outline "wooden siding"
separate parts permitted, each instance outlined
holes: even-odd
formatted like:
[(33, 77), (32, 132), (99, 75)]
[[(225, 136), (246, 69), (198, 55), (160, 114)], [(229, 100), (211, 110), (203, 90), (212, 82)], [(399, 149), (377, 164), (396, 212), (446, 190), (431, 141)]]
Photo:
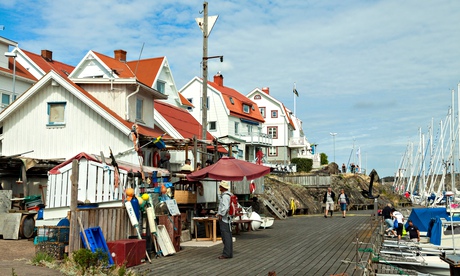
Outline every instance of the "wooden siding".
[[(232, 190), (233, 194), (250, 194), (249, 188), (250, 182), (251, 181), (245, 180), (241, 181), (233, 181)], [(259, 177), (261, 178), (254, 179), (254, 181), (256, 188), (254, 194), (263, 194), (264, 192), (264, 177)]]
[[(49, 84), (38, 91), (6, 120), (3, 125), (4, 137), (2, 144), (2, 155), (11, 155), (34, 150), (26, 156), (34, 158), (69, 158), (81, 152), (96, 153), (104, 152), (108, 155), (109, 145), (115, 153), (123, 151), (132, 147), (132, 143), (127, 136), (62, 87)], [(64, 126), (48, 126), (47, 102), (66, 102)], [(133, 157), (126, 156), (119, 159), (129, 161)]]

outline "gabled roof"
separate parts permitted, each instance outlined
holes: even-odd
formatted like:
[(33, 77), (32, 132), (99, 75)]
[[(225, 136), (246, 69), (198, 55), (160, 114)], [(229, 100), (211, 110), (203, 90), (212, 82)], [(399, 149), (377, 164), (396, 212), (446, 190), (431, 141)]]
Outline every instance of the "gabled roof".
[[(250, 120), (258, 121), (263, 123), (265, 121), (256, 103), (255, 103), (245, 96), (239, 92), (233, 89), (219, 84), (215, 82), (208, 81), (208, 85), (221, 93), (223, 97), (227, 107), (230, 111), (230, 114), (233, 116)], [(243, 104), (249, 105), (249, 113), (245, 113), (243, 110)]]
[[(171, 125), (185, 138), (192, 139), (195, 135), (197, 138), (201, 137), (201, 124), (186, 110), (161, 101), (155, 101), (155, 110), (161, 114), (168, 122)], [(211, 140), (214, 138), (208, 131), (206, 140)]]
[(147, 85), (153, 87), (156, 78), (164, 61), (165, 57), (158, 57), (154, 58), (132, 61), (125, 63), (135, 74), (138, 80)]
[[(25, 92), (18, 97), (15, 101), (4, 109), (0, 114), (0, 121), (3, 120), (17, 108), (21, 105), (38, 90), (39, 90), (41, 86), (45, 85), (52, 79), (56, 81), (79, 99), (84, 102), (97, 113), (113, 124), (114, 126), (127, 135), (130, 133), (133, 122), (125, 120), (112, 110), (106, 106), (88, 92), (73, 82), (65, 76), (57, 73), (53, 70), (52, 70)], [(138, 132), (142, 135), (149, 137), (155, 138), (163, 134), (164, 131), (156, 127), (153, 129), (145, 126), (139, 125)]]
[(44, 71), (44, 75), (48, 73), (52, 70), (65, 77), (66, 77), (73, 71), (75, 67), (55, 60), (48, 60), (43, 57), (40, 55), (21, 49), (22, 52), (40, 68)]
[[(23, 67), (20, 63), (16, 62), (16, 73), (15, 71), (16, 77), (23, 77), (31, 80), (36, 82), (37, 80), (30, 72)], [(14, 62), (13, 58), (9, 58), (8, 65), (8, 69), (0, 67), (0, 71), (7, 72), (11, 74), (13, 74), (14, 68)]]
[(135, 76), (133, 72), (129, 66), (124, 62), (117, 60), (112, 57), (107, 56), (103, 54), (93, 51), (94, 54), (107, 66), (111, 69), (114, 70), (119, 78), (134, 78)]
[(283, 103), (276, 99), (267, 92), (263, 92), (265, 91), (259, 89), (258, 87), (246, 95), (249, 97), (256, 93), (260, 94), (261, 96), (269, 99), (277, 104), (278, 104), (285, 114), (287, 118), (288, 122), (293, 128), (295, 130), (296, 128), (294, 123), (291, 117), (291, 115), (290, 113)]

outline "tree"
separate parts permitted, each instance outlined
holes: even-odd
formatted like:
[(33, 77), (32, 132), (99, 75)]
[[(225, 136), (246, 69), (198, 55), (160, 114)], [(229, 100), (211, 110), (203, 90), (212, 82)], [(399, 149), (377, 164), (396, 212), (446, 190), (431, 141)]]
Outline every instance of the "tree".
[(324, 153), (320, 153), (321, 163), (321, 165), (327, 165), (329, 163), (328, 160), (328, 156)]
[(291, 163), (296, 164), (297, 170), (297, 172), (310, 172), (312, 168), (313, 161), (312, 159), (304, 158), (293, 158), (292, 160), (291, 158)]

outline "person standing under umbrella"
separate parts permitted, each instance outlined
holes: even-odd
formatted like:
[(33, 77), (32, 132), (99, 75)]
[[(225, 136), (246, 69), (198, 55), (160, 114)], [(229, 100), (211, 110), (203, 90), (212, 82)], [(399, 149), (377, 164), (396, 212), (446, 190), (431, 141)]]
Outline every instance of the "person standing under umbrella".
[(219, 197), (219, 205), (218, 209), (217, 216), (219, 220), (219, 225), (221, 233), (222, 240), (224, 247), (222, 255), (217, 258), (219, 259), (227, 259), (233, 257), (233, 244), (231, 226), (232, 221), (231, 220), (231, 216), (229, 216), (230, 200), (231, 194), (229, 191), (229, 183), (224, 180), (219, 183), (219, 189), (221, 193)]

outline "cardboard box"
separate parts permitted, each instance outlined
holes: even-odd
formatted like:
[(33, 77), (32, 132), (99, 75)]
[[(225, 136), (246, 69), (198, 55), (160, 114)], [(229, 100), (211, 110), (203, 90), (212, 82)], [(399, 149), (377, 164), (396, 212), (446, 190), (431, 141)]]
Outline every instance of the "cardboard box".
[(174, 198), (178, 204), (192, 204), (197, 202), (197, 197), (196, 192), (186, 191), (179, 190), (175, 190), (174, 194)]

